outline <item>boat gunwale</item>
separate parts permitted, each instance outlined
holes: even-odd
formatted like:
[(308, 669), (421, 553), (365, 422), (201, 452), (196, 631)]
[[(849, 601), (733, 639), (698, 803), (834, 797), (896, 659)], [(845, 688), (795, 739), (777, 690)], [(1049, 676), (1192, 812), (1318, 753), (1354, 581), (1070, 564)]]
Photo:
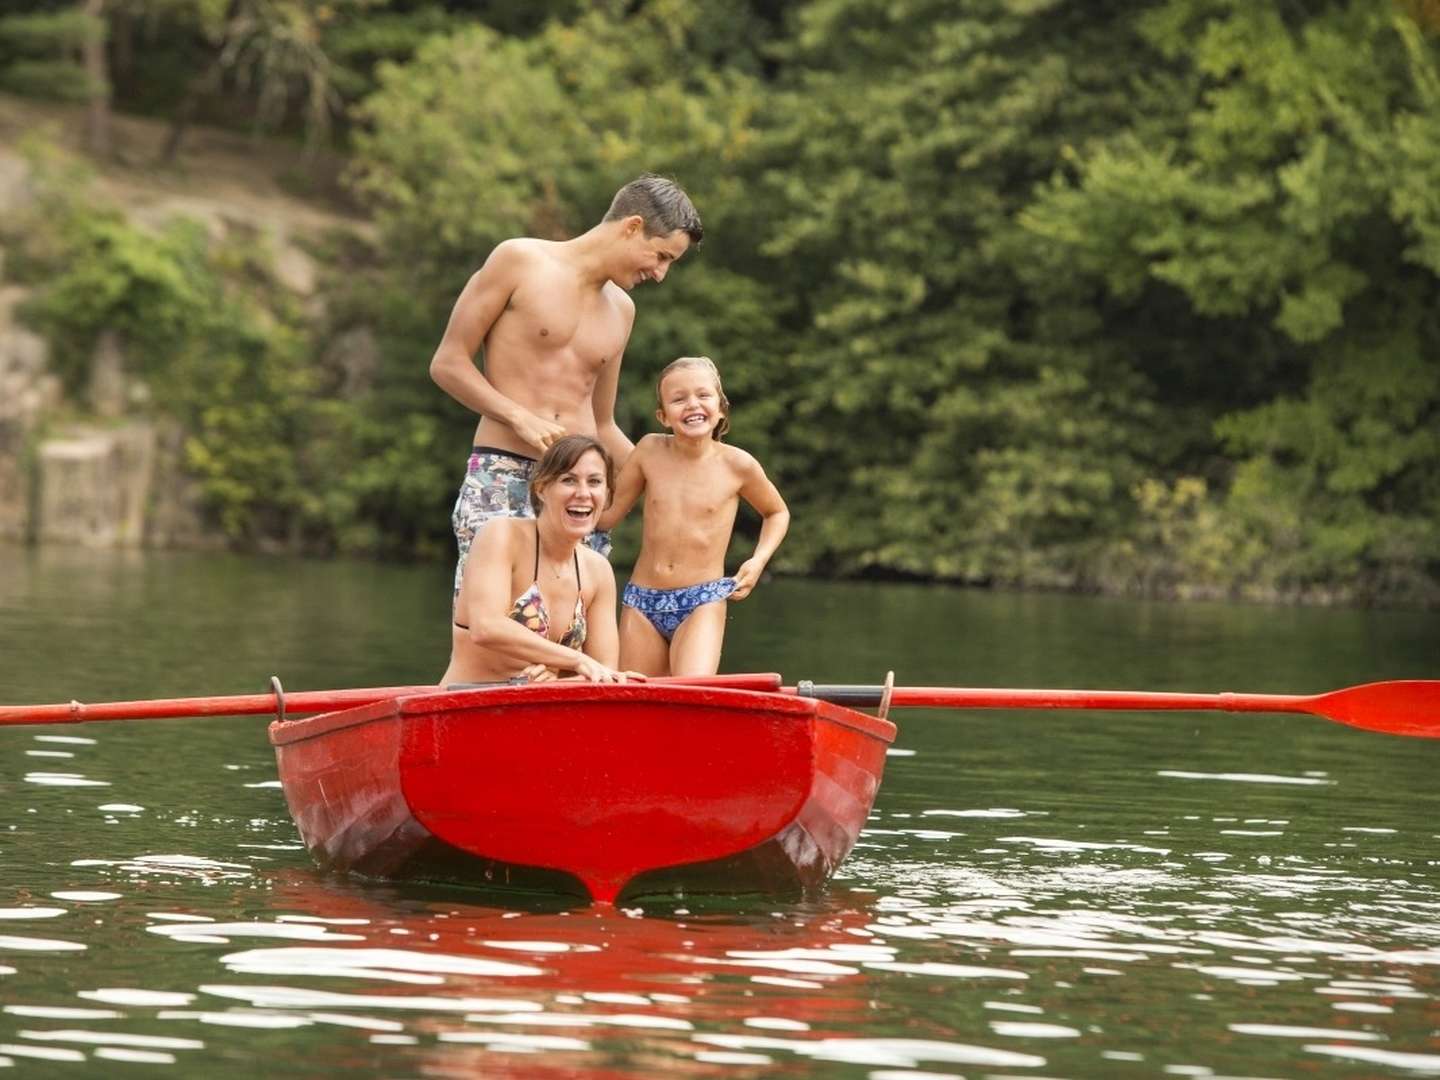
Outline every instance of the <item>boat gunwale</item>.
[[(561, 704), (588, 697), (599, 684), (584, 682), (568, 682), (511, 686), (507, 685), (401, 696), (299, 719), (272, 722), (268, 729), (269, 742), (276, 747), (297, 743), (351, 727), (376, 721), (508, 705)], [(762, 710), (796, 716), (810, 716), (854, 729), (888, 744), (893, 743), (898, 729), (891, 721), (824, 700), (780, 692), (675, 684), (605, 684), (604, 701), (654, 702), (669, 705), (719, 704), (744, 711)]]

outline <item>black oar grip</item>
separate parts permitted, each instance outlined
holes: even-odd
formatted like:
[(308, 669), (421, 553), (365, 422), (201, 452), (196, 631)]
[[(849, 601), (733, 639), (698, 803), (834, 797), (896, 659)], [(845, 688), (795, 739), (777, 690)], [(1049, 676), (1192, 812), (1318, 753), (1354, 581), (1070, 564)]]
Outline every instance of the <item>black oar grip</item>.
[(802, 680), (797, 683), (796, 696), (815, 698), (846, 706), (876, 706), (881, 704), (885, 687), (872, 685), (816, 684), (808, 680)]

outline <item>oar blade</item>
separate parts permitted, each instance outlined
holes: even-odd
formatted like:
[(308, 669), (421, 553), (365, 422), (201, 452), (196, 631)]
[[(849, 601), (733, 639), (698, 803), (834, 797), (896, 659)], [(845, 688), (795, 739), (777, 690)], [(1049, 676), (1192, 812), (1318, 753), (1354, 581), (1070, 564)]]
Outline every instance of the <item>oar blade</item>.
[(1355, 686), (1315, 696), (1307, 710), (1353, 727), (1390, 734), (1440, 739), (1440, 680), (1397, 680)]

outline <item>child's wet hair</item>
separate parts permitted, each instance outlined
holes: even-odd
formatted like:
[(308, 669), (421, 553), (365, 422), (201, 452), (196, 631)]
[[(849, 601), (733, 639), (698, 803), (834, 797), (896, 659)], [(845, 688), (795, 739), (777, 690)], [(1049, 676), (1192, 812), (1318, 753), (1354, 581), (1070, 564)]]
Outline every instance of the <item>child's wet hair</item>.
[(721, 415), (721, 419), (712, 432), (712, 438), (718, 441), (729, 431), (730, 403), (725, 393), (717, 367), (709, 357), (703, 356), (678, 358), (667, 365), (659, 374), (656, 384), (657, 406), (663, 410), (664, 404), (661, 394), (661, 387), (666, 377), (678, 370), (686, 368), (696, 368), (708, 372), (714, 380)]
[(604, 463), (607, 495), (605, 507), (610, 507), (614, 493), (614, 465), (611, 456), (597, 439), (587, 435), (567, 435), (551, 444), (539, 461), (529, 481), (529, 495), (532, 508), (537, 516), (543, 510), (543, 502), (538, 492), (552, 482), (575, 468), (584, 454), (592, 450), (598, 453)]

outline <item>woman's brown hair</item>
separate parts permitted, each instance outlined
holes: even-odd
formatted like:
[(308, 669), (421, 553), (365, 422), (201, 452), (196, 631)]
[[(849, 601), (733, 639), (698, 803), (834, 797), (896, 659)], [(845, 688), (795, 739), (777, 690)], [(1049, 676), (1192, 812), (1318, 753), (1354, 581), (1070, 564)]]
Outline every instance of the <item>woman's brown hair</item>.
[(573, 469), (584, 454), (593, 450), (599, 454), (605, 466), (607, 498), (606, 508), (613, 502), (614, 486), (614, 465), (611, 456), (597, 439), (587, 435), (567, 435), (551, 444), (539, 461), (529, 481), (531, 507), (538, 516), (544, 506), (538, 492), (552, 482)]

